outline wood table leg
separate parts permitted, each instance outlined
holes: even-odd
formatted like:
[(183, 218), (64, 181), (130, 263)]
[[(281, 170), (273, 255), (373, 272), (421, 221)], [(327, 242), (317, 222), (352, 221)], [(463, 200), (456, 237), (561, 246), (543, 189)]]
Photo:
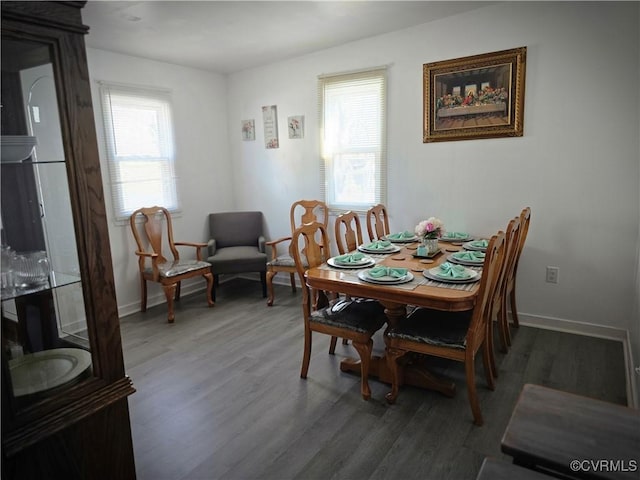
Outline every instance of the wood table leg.
[[(419, 364), (414, 355), (406, 355), (399, 366), (400, 373), (399, 378), (399, 385), (405, 384), (437, 391), (449, 397), (454, 397), (456, 389), (455, 384), (452, 380), (436, 375), (423, 366)], [(373, 356), (369, 368), (369, 377), (375, 377), (386, 384), (391, 384), (391, 373), (387, 365), (386, 357)], [(396, 325), (406, 314), (406, 305), (381, 301), (385, 308), (389, 326)], [(340, 367), (341, 371), (355, 373), (359, 375), (361, 371), (359, 359), (351, 358), (347, 358), (341, 362)]]

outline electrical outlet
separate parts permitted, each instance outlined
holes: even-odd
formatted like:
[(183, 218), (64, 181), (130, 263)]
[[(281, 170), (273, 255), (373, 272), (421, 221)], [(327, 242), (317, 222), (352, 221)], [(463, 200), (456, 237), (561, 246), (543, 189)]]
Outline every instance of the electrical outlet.
[(546, 269), (546, 282), (549, 283), (557, 284), (559, 281), (559, 267), (551, 266), (547, 266)]

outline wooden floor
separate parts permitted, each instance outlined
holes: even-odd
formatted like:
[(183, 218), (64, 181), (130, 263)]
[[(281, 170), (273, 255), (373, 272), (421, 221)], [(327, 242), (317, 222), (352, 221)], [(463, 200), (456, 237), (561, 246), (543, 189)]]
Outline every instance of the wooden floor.
[[(267, 307), (258, 282), (235, 279), (218, 287), (216, 307), (208, 308), (204, 294), (185, 297), (177, 303), (175, 325), (166, 324), (166, 306), (158, 306), (121, 320), (126, 368), (138, 391), (129, 398), (137, 473), (140, 480), (269, 479), (474, 479), (485, 456), (505, 458), (500, 451), (500, 440), (523, 383), (535, 383), (626, 405), (623, 351), (619, 342), (525, 327), (515, 331), (513, 347), (507, 355), (498, 355), (500, 373), (495, 392), (487, 390), (481, 361), (477, 362), (478, 384), (485, 426), (473, 426), (461, 364), (434, 360), (433, 369), (456, 380), (458, 392), (454, 398), (409, 387), (402, 388), (396, 405), (390, 406), (383, 400), (390, 387), (377, 381), (371, 381), (372, 400), (362, 401), (358, 376), (340, 372), (339, 363), (343, 358), (357, 355), (351, 346), (338, 345), (335, 356), (328, 355), (328, 337), (315, 335), (308, 380), (299, 379), (303, 347), (300, 292), (294, 295), (288, 287), (276, 286), (275, 306)], [(377, 352), (383, 349), (382, 338), (374, 338)]]

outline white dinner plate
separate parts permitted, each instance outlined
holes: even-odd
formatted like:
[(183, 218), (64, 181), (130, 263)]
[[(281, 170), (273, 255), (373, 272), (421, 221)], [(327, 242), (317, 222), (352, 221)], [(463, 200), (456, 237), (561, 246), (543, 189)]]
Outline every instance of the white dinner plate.
[(361, 261), (353, 263), (347, 263), (343, 264), (343, 263), (336, 262), (335, 257), (330, 258), (327, 260), (327, 264), (333, 267), (338, 268), (352, 269), (363, 268), (375, 265), (375, 261), (373, 258), (365, 256)]
[(358, 250), (364, 253), (375, 254), (384, 254), (395, 253), (401, 250), (401, 249), (402, 248), (397, 245), (393, 244), (388, 247), (384, 249), (380, 249), (372, 250), (367, 249), (365, 245), (363, 244), (358, 247)]
[(415, 278), (411, 272), (407, 272), (407, 274), (400, 278), (396, 277), (386, 276), (375, 278), (368, 276), (368, 270), (364, 270), (366, 271), (358, 272), (357, 276), (361, 280), (371, 283), (389, 285), (393, 285), (406, 283), (411, 281)]
[(59, 348), (27, 354), (19, 358), (10, 360), (9, 366), (13, 388), (14, 396), (22, 396), (49, 390), (74, 380), (88, 369), (91, 365), (91, 354), (85, 350), (74, 348)]
[(469, 273), (468, 277), (462, 279), (447, 277), (443, 277), (438, 274), (440, 267), (436, 267), (434, 268), (425, 270), (423, 274), (426, 278), (437, 281), (448, 283), (472, 283), (478, 281), (480, 278), (480, 274), (474, 270), (466, 269)]
[(464, 249), (478, 251), (486, 251), (487, 247), (484, 247), (473, 245), (474, 242), (481, 241), (479, 240), (475, 240), (473, 241), (467, 242), (462, 245)]
[(445, 232), (445, 234), (440, 238), (441, 241), (448, 242), (464, 242), (472, 240), (473, 237), (467, 234), (466, 235), (465, 237), (447, 237)]
[(465, 252), (456, 252), (451, 254), (447, 257), (447, 261), (449, 261), (452, 263), (468, 266), (482, 266), (484, 263), (484, 259), (472, 260), (457, 258), (456, 254), (463, 253)]
[(399, 243), (403, 244), (404, 243), (412, 243), (418, 241), (419, 239), (418, 237), (414, 235), (413, 237), (405, 238), (394, 239), (387, 236), (383, 237), (384, 240), (387, 240), (393, 243)]

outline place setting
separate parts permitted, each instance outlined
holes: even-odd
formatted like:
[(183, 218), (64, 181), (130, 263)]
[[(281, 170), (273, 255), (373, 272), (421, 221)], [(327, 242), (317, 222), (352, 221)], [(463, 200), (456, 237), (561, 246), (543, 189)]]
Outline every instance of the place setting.
[(476, 239), (478, 240), (473, 240), (465, 243), (461, 246), (466, 250), (477, 251), (482, 251), (483, 253), (487, 249), (489, 241), (486, 239)]
[(401, 247), (392, 243), (391, 241), (387, 240), (377, 240), (367, 244), (363, 244), (357, 247), (360, 252), (371, 254), (383, 254), (396, 253), (400, 251)]
[(415, 233), (408, 230), (407, 231), (391, 234), (385, 235), (382, 240), (387, 240), (393, 243), (412, 243), (420, 239), (415, 235)]
[(446, 260), (452, 263), (469, 266), (481, 266), (484, 264), (485, 256), (485, 252), (478, 250), (464, 250), (449, 254)]
[(360, 252), (355, 252), (333, 257), (327, 260), (328, 265), (335, 268), (346, 269), (355, 269), (366, 268), (375, 265), (376, 261), (371, 257)]
[(462, 243), (473, 240), (472, 236), (465, 232), (460, 232), (452, 231), (450, 232), (444, 232), (440, 238), (441, 241), (446, 242), (463, 245)]
[(358, 272), (357, 276), (361, 280), (370, 283), (385, 285), (394, 285), (407, 283), (412, 281), (414, 278), (413, 274), (406, 268), (402, 267), (391, 267), (379, 265), (372, 268)]
[(473, 283), (480, 280), (481, 274), (476, 271), (461, 265), (448, 262), (445, 262), (438, 266), (430, 269), (424, 270), (423, 275), (427, 279), (446, 283), (461, 284)]

